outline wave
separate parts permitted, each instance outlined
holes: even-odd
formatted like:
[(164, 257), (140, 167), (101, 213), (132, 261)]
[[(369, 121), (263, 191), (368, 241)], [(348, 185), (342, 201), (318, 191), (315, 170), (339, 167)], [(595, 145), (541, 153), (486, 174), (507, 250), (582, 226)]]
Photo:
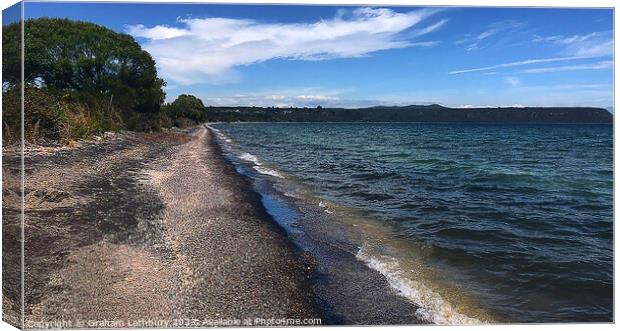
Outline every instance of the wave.
[(392, 288), (396, 290), (398, 294), (408, 299), (414, 303), (419, 307), (415, 314), (419, 319), (436, 324), (458, 325), (465, 324), (482, 324), (480, 320), (472, 318), (458, 312), (438, 294), (423, 284), (419, 282), (414, 281), (403, 276), (398, 261), (391, 257), (383, 256), (379, 257), (369, 254), (365, 247), (361, 247), (356, 255), (357, 259), (363, 261), (368, 267), (379, 272), (385, 277)]
[[(264, 166), (262, 162), (258, 158), (258, 157), (250, 153), (244, 152), (240, 154), (235, 153), (233, 154), (237, 154), (236, 157), (242, 160), (248, 161), (254, 164), (253, 169), (262, 174), (280, 178), (286, 178), (281, 173), (273, 169)], [(228, 143), (232, 143), (232, 140), (230, 139), (223, 133), (219, 129), (209, 126), (207, 126), (216, 136), (222, 140), (226, 141)]]
[(275, 170), (267, 167), (257, 165), (253, 167), (259, 173), (271, 176), (281, 178), (285, 178), (282, 174)]
[(218, 129), (214, 128), (210, 126), (206, 126), (213, 132), (214, 132), (217, 137), (227, 142), (228, 143), (232, 143), (232, 140), (229, 138)]
[(259, 166), (262, 165), (262, 164), (256, 156), (252, 154), (245, 152), (239, 156), (239, 158), (244, 160), (249, 161)]
[(262, 162), (258, 158), (258, 157), (250, 153), (244, 152), (237, 156), (238, 158), (243, 160), (248, 161), (254, 164), (253, 169), (262, 174), (280, 178), (284, 178), (286, 177), (274, 169), (264, 166)]

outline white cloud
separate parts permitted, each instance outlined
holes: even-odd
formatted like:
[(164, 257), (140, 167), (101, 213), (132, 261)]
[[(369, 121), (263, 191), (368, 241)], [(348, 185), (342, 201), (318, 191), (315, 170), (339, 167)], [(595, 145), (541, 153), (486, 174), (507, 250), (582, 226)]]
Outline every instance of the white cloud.
[[(459, 70), (449, 72), (449, 74), (460, 74), (474, 72), (486, 72), (491, 70), (512, 67), (529, 65), (543, 63), (560, 62), (585, 59), (607, 57), (613, 55), (613, 38), (611, 32), (593, 32), (588, 34), (567, 36), (561, 35), (543, 36), (535, 35), (531, 42), (538, 43), (547, 43), (553, 45), (557, 49), (560, 56), (547, 58), (526, 60), (500, 64), (483, 67)], [(523, 72), (530, 73), (559, 71), (570, 70), (602, 69), (612, 65), (614, 63), (602, 62), (598, 65), (580, 65), (557, 67), (559, 69), (548, 68), (530, 69)], [(493, 34), (493, 28), (477, 36), (478, 37), (487, 37)], [(512, 27), (517, 28), (520, 26), (515, 22)], [(477, 45), (473, 45), (473, 49), (477, 48)], [(458, 44), (465, 41), (457, 41)]]
[[(429, 104), (438, 103), (439, 98), (426, 99), (422, 96), (406, 95), (364, 95), (360, 97), (357, 89), (351, 88), (300, 87), (294, 87), (283, 89), (267, 89), (250, 92), (227, 92), (204, 94), (196, 93), (202, 99), (205, 105), (220, 106), (228, 106), (297, 107), (306, 107), (313, 108), (318, 106), (344, 108), (358, 108), (382, 105), (387, 106), (402, 106), (414, 104)], [(167, 101), (173, 101), (178, 95), (167, 95)]]
[(164, 39), (168, 39), (186, 35), (188, 35), (188, 31), (179, 28), (169, 27), (164, 25), (160, 26), (156, 26), (152, 28), (147, 28), (141, 24), (136, 25), (125, 25), (125, 32), (135, 37), (140, 37), (157, 40)]
[(598, 90), (611, 89), (610, 85), (604, 84), (555, 84), (553, 85), (536, 85), (524, 86), (523, 89), (556, 90), (580, 90), (593, 89)]
[(302, 94), (288, 94), (277, 91), (273, 91), (272, 93), (240, 94), (221, 95), (202, 97), (205, 104), (213, 106), (240, 106), (279, 107), (308, 107), (313, 108), (320, 105), (324, 107), (340, 107), (349, 108), (373, 106), (382, 103), (376, 100), (365, 100), (347, 99), (337, 95), (321, 94), (314, 94), (310, 95)]
[(505, 80), (506, 83), (514, 87), (517, 86), (519, 86), (521, 83), (520, 79), (516, 77), (506, 77)]
[(483, 32), (476, 37), (476, 39), (481, 40), (485, 39), (495, 34), (500, 30), (496, 29), (490, 29), (488, 30)]
[(164, 26), (146, 27), (142, 25), (126, 26), (126, 32), (136, 37), (146, 38), (142, 45), (156, 60), (160, 73), (164, 78), (184, 85), (204, 82), (213, 83), (227, 82), (236, 79), (234, 68), (274, 59), (311, 60), (323, 60), (337, 58), (350, 58), (367, 56), (375, 51), (418, 46), (423, 47), (433, 46), (436, 41), (425, 41), (413, 42), (411, 38), (426, 35), (442, 27), (447, 21), (442, 20), (414, 31), (406, 38), (402, 33), (418, 25), (439, 10), (425, 9), (403, 13), (384, 8), (359, 8), (352, 11), (340, 12), (335, 18), (309, 23), (269, 23), (246, 19), (216, 18), (201, 18), (177, 19), (185, 27), (179, 28)]
[(567, 54), (573, 54), (576, 56), (589, 56), (593, 57), (606, 56), (611, 56), (613, 53), (613, 39), (597, 41), (590, 41), (572, 45), (567, 48)]
[[(193, 93), (202, 99), (205, 105), (218, 106), (237, 106), (286, 107), (315, 107), (319, 105), (326, 107), (358, 107), (376, 104), (374, 100), (355, 100), (345, 96), (351, 93), (355, 93), (356, 90), (352, 88), (333, 88), (327, 89), (323, 87), (301, 86), (282, 89), (264, 89), (251, 92), (225, 91), (208, 93), (202, 93), (198, 92)], [(171, 94), (167, 95), (167, 102), (169, 102), (177, 98), (178, 94)]]
[(475, 36), (471, 36), (471, 34), (466, 35), (465, 38), (456, 41), (455, 44), (458, 45), (465, 44), (465, 50), (470, 51), (478, 49), (480, 42), (487, 38), (492, 36), (499, 32), (499, 29), (495, 28), (491, 28)]
[(603, 61), (591, 64), (579, 65), (564, 66), (550, 67), (537, 68), (527, 69), (520, 72), (524, 73), (547, 73), (567, 71), (586, 70), (590, 70), (607, 69), (613, 67), (613, 61)]
[(488, 26), (487, 30), (481, 32), (475, 35), (469, 34), (465, 34), (463, 38), (455, 42), (456, 45), (463, 45), (467, 51), (479, 50), (481, 42), (489, 38), (502, 32), (506, 32), (513, 31), (522, 27), (526, 24), (525, 23), (511, 20), (501, 21), (493, 23)]
[(609, 56), (613, 54), (613, 36), (611, 32), (593, 32), (588, 34), (567, 36), (562, 35), (544, 36), (535, 35), (532, 41), (536, 43), (550, 43), (554, 45), (559, 45), (564, 47), (563, 52), (565, 55), (574, 56), (589, 56), (594, 57), (605, 56)]
[(533, 64), (554, 62), (558, 62), (575, 60), (579, 59), (592, 58), (589, 56), (574, 56), (570, 57), (560, 57), (537, 59), (532, 59), (520, 61), (506, 63), (483, 67), (467, 69), (452, 71), (448, 73), (452, 75), (455, 74), (469, 73), (472, 72), (486, 71), (503, 68), (521, 66)]
[(487, 105), (489, 104), (483, 105), (475, 105), (471, 104), (461, 105), (455, 106), (454, 108), (464, 109), (479, 108), (488, 108), (503, 107), (522, 108), (528, 107), (528, 106), (520, 104), (516, 103), (518, 104), (502, 105)]
[(409, 47), (431, 47), (435, 46), (441, 42), (438, 41), (426, 41), (422, 42), (411, 42), (409, 45)]
[(443, 19), (431, 25), (424, 28), (413, 31), (414, 32), (410, 35), (414, 37), (415, 37), (424, 35), (435, 31), (439, 29), (443, 26), (448, 22), (448, 19)]

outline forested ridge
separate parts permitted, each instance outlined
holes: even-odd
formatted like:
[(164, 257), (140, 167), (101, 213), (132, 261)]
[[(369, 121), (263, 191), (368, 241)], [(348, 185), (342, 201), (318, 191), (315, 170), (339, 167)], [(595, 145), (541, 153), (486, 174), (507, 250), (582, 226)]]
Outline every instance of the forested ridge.
[(339, 122), (430, 122), (447, 123), (451, 122), (466, 123), (612, 123), (613, 115), (603, 108), (583, 107), (509, 107), (487, 108), (451, 108), (435, 105), (383, 106), (353, 109), (345, 108), (325, 108), (321, 107), (311, 108), (238, 107), (208, 107), (209, 116), (211, 120), (224, 122), (247, 121)]

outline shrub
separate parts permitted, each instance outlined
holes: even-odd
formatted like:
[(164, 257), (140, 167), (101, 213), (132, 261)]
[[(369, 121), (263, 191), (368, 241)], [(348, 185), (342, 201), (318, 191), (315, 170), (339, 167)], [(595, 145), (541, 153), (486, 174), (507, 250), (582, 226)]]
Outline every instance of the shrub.
[(162, 107), (162, 112), (167, 116), (168, 116), (173, 124), (178, 127), (186, 127), (197, 123), (201, 123), (207, 121), (207, 113), (206, 108), (201, 100), (195, 96), (183, 94), (179, 96), (171, 103), (167, 104)]

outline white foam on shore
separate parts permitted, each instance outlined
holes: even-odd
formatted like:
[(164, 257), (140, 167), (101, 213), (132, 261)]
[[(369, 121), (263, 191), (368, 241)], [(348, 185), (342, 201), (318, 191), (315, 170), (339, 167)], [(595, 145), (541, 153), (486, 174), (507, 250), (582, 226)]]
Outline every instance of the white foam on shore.
[(297, 198), (297, 199), (301, 198), (300, 195), (297, 194), (292, 192), (286, 191), (288, 192), (284, 192), (283, 195), (289, 197), (293, 198)]
[(259, 166), (262, 165), (262, 164), (256, 156), (252, 154), (245, 152), (239, 156), (239, 158), (244, 160), (249, 161)]
[(327, 205), (322, 201), (319, 201), (318, 205), (319, 207), (324, 209), (324, 213), (325, 212), (329, 214), (333, 214), (333, 212), (327, 208), (326, 209)]
[(214, 132), (217, 137), (227, 142), (228, 143), (232, 143), (232, 140), (230, 139), (218, 129), (214, 128), (210, 126), (207, 126), (208, 128)]
[(233, 141), (219, 130), (214, 128), (209, 127), (215, 134), (218, 138), (224, 141), (229, 144), (233, 143)]
[(398, 294), (408, 299), (420, 307), (415, 314), (419, 319), (436, 324), (451, 325), (474, 324), (482, 324), (480, 320), (472, 318), (458, 312), (438, 294), (423, 284), (412, 280), (403, 275), (397, 260), (391, 257), (383, 256), (379, 257), (368, 254), (365, 248), (361, 247), (355, 257), (364, 262), (368, 267), (379, 272), (385, 277), (392, 288), (396, 290)]
[(266, 167), (257, 165), (257, 166), (252, 167), (259, 173), (271, 176), (280, 178), (284, 178), (284, 176), (277, 171)]

